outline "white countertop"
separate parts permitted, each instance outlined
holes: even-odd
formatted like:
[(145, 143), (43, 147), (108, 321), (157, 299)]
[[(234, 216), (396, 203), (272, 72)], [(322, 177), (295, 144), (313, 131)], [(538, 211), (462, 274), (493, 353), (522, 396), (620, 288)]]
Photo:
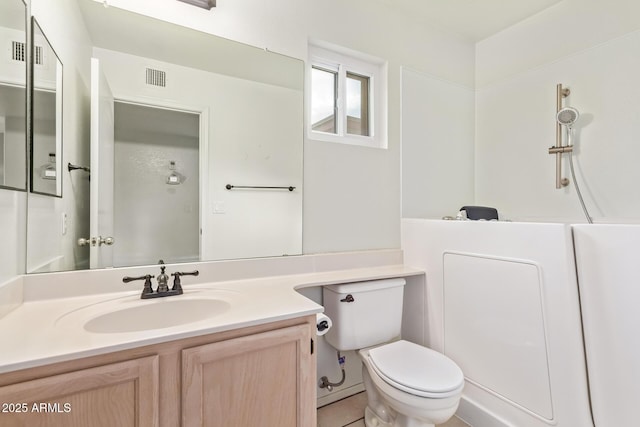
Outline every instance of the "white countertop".
[[(23, 369), (169, 341), (230, 330), (315, 314), (323, 311), (323, 307), (295, 291), (300, 288), (387, 278), (421, 275), (422, 271), (398, 265), (380, 267), (353, 269), (314, 273), (267, 277), (255, 279), (184, 285), (185, 295), (145, 300), (139, 300), (142, 284), (139, 290), (54, 299), (28, 300), (0, 319), (0, 373)], [(120, 304), (165, 304), (167, 318), (175, 317), (178, 324), (181, 312), (172, 312), (171, 300), (196, 298), (200, 296), (211, 296), (229, 303), (229, 310), (207, 319), (164, 328), (129, 332), (105, 333), (88, 332), (83, 326), (86, 321), (105, 313)]]

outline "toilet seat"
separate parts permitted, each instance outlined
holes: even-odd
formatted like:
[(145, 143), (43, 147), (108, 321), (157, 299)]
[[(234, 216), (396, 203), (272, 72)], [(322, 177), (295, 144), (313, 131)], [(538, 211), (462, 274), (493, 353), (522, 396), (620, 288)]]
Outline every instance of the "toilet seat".
[(458, 394), (464, 383), (463, 373), (455, 363), (444, 355), (428, 348), (407, 341), (402, 340), (370, 349), (368, 355), (372, 368), (385, 382), (398, 389), (417, 396), (432, 398), (445, 398)]

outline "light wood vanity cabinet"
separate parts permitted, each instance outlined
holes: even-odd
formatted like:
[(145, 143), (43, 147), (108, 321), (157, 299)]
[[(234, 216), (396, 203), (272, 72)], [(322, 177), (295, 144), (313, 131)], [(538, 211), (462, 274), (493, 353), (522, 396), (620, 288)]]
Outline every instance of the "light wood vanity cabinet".
[(0, 402), (2, 406), (0, 416), (0, 426), (45, 426), (50, 427), (87, 426), (150, 427), (158, 425), (158, 356), (151, 356), (124, 362), (110, 364), (12, 384), (0, 388)]
[[(20, 405), (27, 410), (18, 414), (13, 406), (0, 413), (0, 426), (5, 427), (77, 427), (98, 426), (175, 427), (179, 426), (270, 427), (311, 427), (316, 425), (316, 356), (312, 352), (316, 317), (309, 316), (284, 321), (159, 344), (4, 374), (0, 374), (0, 405)], [(36, 412), (41, 407), (45, 412)]]
[(315, 419), (304, 407), (315, 403), (315, 397), (304, 392), (310, 388), (315, 389), (315, 374), (307, 368), (313, 364), (311, 358), (311, 334), (307, 325), (298, 325), (187, 349), (182, 351), (182, 410), (183, 427), (209, 426), (213, 427), (246, 426), (284, 427), (309, 426), (315, 425)]

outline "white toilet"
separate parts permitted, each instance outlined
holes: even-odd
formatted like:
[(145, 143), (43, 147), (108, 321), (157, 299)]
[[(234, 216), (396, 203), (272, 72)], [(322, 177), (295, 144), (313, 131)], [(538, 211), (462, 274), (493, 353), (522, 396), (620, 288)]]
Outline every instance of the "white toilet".
[(422, 346), (399, 339), (401, 327), (405, 279), (387, 279), (365, 282), (324, 286), (323, 293), (325, 312), (333, 321), (333, 326), (325, 336), (329, 344), (340, 351), (357, 350), (363, 362), (363, 379), (368, 398), (368, 405), (365, 411), (365, 423), (367, 427), (430, 427), (444, 422), (453, 416), (457, 409), (464, 384), (463, 373), (454, 362), (442, 354)]

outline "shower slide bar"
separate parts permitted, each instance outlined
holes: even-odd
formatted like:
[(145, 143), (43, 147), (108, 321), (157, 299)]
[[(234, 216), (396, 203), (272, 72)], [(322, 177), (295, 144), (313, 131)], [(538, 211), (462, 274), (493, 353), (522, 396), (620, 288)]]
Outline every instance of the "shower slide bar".
[(228, 184), (224, 187), (228, 190), (231, 190), (235, 188), (240, 189), (280, 189), (287, 190), (291, 192), (297, 187), (291, 186), (240, 186)]
[[(549, 148), (548, 153), (556, 155), (556, 188), (559, 189), (568, 185), (570, 181), (566, 178), (562, 178), (562, 154), (573, 150), (573, 147), (569, 146), (562, 146), (562, 128), (560, 123), (556, 121), (556, 145)], [(556, 113), (560, 112), (563, 106), (563, 98), (569, 97), (570, 92), (569, 88), (563, 88), (562, 84), (557, 84), (556, 91)]]

